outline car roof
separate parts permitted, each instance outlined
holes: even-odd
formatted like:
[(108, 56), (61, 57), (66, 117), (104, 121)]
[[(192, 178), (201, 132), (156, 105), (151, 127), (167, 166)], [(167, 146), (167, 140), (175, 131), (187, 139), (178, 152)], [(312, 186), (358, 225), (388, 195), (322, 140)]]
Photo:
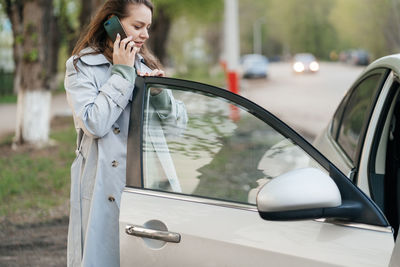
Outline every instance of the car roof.
[(400, 73), (400, 54), (395, 54), (387, 56), (378, 59), (373, 62), (368, 66), (366, 68), (362, 73), (361, 75), (362, 75), (371, 70), (377, 68), (389, 68), (393, 70), (394, 70), (395, 73), (398, 74)]
[(294, 55), (294, 59), (299, 60), (315, 60), (315, 56), (313, 54), (309, 53), (298, 53)]

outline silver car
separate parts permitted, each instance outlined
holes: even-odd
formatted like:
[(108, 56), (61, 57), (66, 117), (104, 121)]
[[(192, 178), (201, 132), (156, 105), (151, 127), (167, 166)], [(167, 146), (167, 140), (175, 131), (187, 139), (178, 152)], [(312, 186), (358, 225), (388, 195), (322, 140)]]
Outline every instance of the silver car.
[(365, 194), (373, 199), (376, 204), (383, 212), (397, 234), (399, 225), (400, 207), (400, 98), (399, 94), (400, 80), (400, 55), (392, 55), (380, 59), (369, 65), (349, 90), (337, 109), (330, 123), (323, 133), (315, 140), (314, 145), (336, 165), (341, 171), (347, 175), (351, 182), (359, 187)]
[(242, 74), (243, 78), (267, 78), (268, 74), (269, 62), (268, 58), (262, 55), (258, 54), (249, 54), (242, 56), (241, 61), (242, 70)]

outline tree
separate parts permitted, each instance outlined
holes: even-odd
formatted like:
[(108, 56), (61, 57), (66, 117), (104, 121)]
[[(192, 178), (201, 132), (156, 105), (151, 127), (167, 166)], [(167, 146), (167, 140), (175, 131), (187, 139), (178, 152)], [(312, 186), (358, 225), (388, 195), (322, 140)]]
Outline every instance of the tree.
[(400, 0), (383, 0), (379, 1), (373, 0), (354, 0), (350, 1), (342, 0), (336, 0), (335, 7), (330, 16), (331, 20), (339, 35), (343, 47), (352, 48), (363, 48), (372, 53), (373, 57), (378, 57), (393, 53), (398, 52), (400, 48)]
[(80, 23), (80, 29), (82, 29), (87, 25), (88, 25), (90, 21), (93, 16), (102, 5), (105, 1), (106, 0), (81, 0), (81, 7), (79, 19)]
[(54, 82), (56, 77), (59, 40), (57, 28), (57, 19), (54, 13), (52, 0), (32, 0), (28, 1), (20, 0), (4, 0), (3, 4), (13, 27), (14, 46), (13, 46), (15, 66), (14, 87), (18, 93), (17, 117), (15, 141), (16, 144), (29, 143), (40, 146), (48, 142), (50, 118), (50, 106), (51, 98), (50, 89), (54, 86)]
[(290, 53), (307, 52), (313, 53), (319, 57), (327, 58), (330, 51), (336, 47), (337, 39), (335, 30), (329, 19), (329, 15), (333, 7), (334, 2), (330, 0), (288, 0), (283, 2), (278, 0), (270, 0), (270, 7), (267, 14), (269, 29), (269, 35), (272, 39), (277, 40), (283, 44)]
[(166, 62), (166, 56), (167, 52), (166, 47), (171, 27), (174, 20), (183, 16), (190, 19), (200, 21), (209, 21), (214, 16), (216, 12), (223, 10), (223, 4), (222, 0), (204, 0), (200, 1), (196, 0), (154, 0), (155, 7), (155, 12), (152, 25), (150, 38), (148, 42), (150, 48), (163, 64)]

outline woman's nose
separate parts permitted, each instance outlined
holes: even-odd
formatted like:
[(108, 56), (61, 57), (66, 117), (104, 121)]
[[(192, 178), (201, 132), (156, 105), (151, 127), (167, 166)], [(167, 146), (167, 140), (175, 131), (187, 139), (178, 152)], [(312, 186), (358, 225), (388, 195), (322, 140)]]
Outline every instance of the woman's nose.
[(143, 29), (145, 30), (141, 31), (141, 37), (146, 39), (150, 38), (149, 37), (148, 29)]

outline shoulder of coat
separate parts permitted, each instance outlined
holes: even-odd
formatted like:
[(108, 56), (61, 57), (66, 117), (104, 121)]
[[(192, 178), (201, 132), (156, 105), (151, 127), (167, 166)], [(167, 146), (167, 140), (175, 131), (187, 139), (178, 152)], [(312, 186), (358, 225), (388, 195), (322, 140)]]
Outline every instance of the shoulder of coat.
[(151, 72), (152, 70), (152, 69), (148, 67), (145, 63), (143, 56), (139, 54), (137, 54), (136, 61), (135, 60), (135, 65), (136, 67), (139, 66), (139, 70), (142, 72)]
[(80, 60), (83, 62), (88, 65), (96, 65), (111, 64), (104, 55), (100, 53), (96, 54), (89, 54), (87, 53), (91, 53), (96, 51), (92, 48), (90, 47), (87, 47), (80, 52)]

